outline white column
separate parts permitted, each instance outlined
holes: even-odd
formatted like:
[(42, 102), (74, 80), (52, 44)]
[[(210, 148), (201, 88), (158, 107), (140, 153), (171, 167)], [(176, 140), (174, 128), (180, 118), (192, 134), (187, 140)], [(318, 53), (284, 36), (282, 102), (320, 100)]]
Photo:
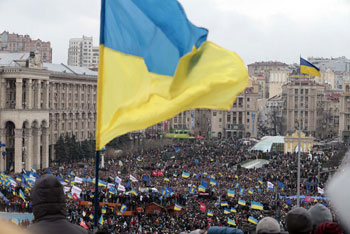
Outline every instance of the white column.
[(16, 109), (22, 109), (23, 107), (22, 103), (23, 103), (22, 97), (22, 93), (23, 83), (21, 78), (17, 78), (16, 81)]
[(32, 129), (30, 128), (26, 129), (25, 130), (25, 139), (26, 137), (25, 145), (26, 149), (25, 162), (25, 169), (27, 170), (31, 170), (31, 168), (33, 161), (33, 146)]
[(21, 172), (22, 170), (22, 143), (23, 133), (23, 129), (15, 129), (15, 133), (14, 158), (14, 172), (17, 173)]
[(42, 128), (42, 168), (48, 168), (49, 166), (49, 139), (48, 128)]
[(5, 79), (1, 79), (0, 82), (0, 108), (5, 108), (6, 104), (6, 83)]
[(26, 109), (32, 109), (32, 96), (33, 92), (32, 85), (32, 80), (30, 79), (28, 79), (26, 83), (26, 89), (25, 87), (26, 95)]
[[(1, 171), (5, 171), (5, 159), (2, 155), (2, 152), (6, 150), (6, 147), (1, 147), (0, 150), (0, 169)], [(0, 140), (2, 144), (6, 144), (5, 139), (6, 137), (5, 136), (6, 130), (4, 128), (0, 128)]]
[(40, 80), (36, 80), (35, 82), (34, 99), (34, 108), (36, 109), (40, 109), (41, 107), (41, 82)]
[(34, 128), (32, 129), (33, 139), (33, 164), (36, 169), (40, 169), (40, 138), (41, 134), (40, 129), (36, 128)]
[(49, 107), (49, 81), (44, 81), (43, 84), (43, 109), (48, 109)]

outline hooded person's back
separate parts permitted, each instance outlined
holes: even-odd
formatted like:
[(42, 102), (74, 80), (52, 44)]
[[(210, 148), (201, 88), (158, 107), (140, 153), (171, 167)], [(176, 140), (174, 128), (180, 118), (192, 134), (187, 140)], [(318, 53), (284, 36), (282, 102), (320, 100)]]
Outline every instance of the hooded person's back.
[(36, 234), (88, 234), (89, 232), (81, 227), (77, 225), (70, 223), (66, 218), (66, 206), (64, 193), (62, 184), (60, 182), (56, 177), (52, 175), (47, 174), (42, 176), (36, 181), (34, 186), (31, 192), (32, 206), (33, 206), (34, 222), (29, 228), (29, 231)]

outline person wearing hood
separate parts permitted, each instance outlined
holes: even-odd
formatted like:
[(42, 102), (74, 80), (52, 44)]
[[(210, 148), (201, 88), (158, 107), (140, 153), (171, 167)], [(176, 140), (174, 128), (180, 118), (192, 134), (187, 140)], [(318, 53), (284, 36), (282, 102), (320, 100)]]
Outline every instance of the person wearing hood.
[(34, 223), (27, 228), (31, 233), (40, 234), (60, 234), (64, 233), (75, 234), (89, 234), (89, 232), (83, 228), (77, 225), (70, 223), (66, 218), (67, 215), (65, 197), (63, 187), (59, 180), (54, 176), (50, 174), (46, 174), (37, 179), (33, 188), (31, 191), (31, 196), (33, 209), (34, 219)]

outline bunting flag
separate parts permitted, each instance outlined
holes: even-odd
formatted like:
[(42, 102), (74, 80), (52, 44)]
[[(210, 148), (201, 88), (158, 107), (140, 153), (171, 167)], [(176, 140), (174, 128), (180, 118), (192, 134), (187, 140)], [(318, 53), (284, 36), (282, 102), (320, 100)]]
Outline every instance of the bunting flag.
[(104, 223), (103, 215), (101, 215), (99, 222), (100, 225), (103, 225)]
[(176, 204), (174, 206), (174, 210), (178, 211), (182, 210), (182, 207), (180, 205)]
[(190, 173), (182, 172), (182, 177), (185, 178), (189, 178), (190, 177)]
[(227, 194), (227, 196), (232, 197), (236, 196), (235, 195), (235, 191), (228, 189)]
[(249, 216), (248, 220), (250, 223), (257, 224), (258, 222), (258, 220), (251, 216)]
[(133, 189), (132, 188), (131, 193), (136, 196), (139, 194)]
[(125, 214), (123, 213), (127, 210), (127, 206), (124, 204), (122, 204), (121, 209), (122, 214)]
[(274, 191), (274, 184), (268, 181), (267, 182), (267, 188), (272, 191)]
[(203, 185), (199, 185), (198, 190), (201, 192), (205, 192), (206, 190), (206, 189)]
[(16, 218), (11, 218), (11, 222), (16, 225), (19, 225), (19, 220)]
[(236, 225), (235, 221), (229, 218), (228, 217), (227, 222), (230, 226), (231, 225), (236, 226)]
[(213, 212), (209, 210), (207, 212), (207, 216), (213, 216)]
[(221, 201), (221, 205), (222, 207), (227, 206), (228, 206), (228, 202), (226, 201)]
[(264, 209), (262, 204), (258, 202), (252, 201), (251, 204), (251, 208), (254, 209), (260, 210), (264, 210)]
[(246, 201), (239, 199), (238, 202), (239, 205), (245, 206), (246, 205)]
[(20, 188), (19, 192), (19, 196), (23, 199), (24, 202), (26, 199), (26, 198), (22, 190)]
[(80, 225), (87, 230), (88, 230), (88, 227), (82, 218), (80, 218)]
[(134, 176), (130, 175), (129, 177), (132, 182), (138, 182), (138, 181)]
[(206, 204), (205, 204), (201, 202), (200, 203), (200, 211), (205, 212), (206, 210), (206, 206), (207, 208)]

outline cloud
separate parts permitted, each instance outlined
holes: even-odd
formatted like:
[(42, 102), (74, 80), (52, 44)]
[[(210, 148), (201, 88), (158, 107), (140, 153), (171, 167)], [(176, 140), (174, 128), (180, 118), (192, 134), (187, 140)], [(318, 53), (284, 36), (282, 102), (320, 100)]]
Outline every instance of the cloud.
[[(340, 56), (350, 57), (350, 49), (348, 45), (350, 40), (350, 0), (292, 0), (288, 1), (272, 0), (261, 1), (257, 0), (240, 1), (236, 0), (180, 0), (189, 18), (195, 25), (209, 28), (209, 40), (213, 41), (223, 47), (237, 52), (243, 59), (247, 63), (264, 60), (276, 60), (290, 63), (297, 62), (300, 54), (306, 57), (311, 56), (335, 57)], [(23, 0), (0, 0), (0, 21), (3, 27), (0, 31), (5, 30), (22, 34), (28, 34), (34, 39), (39, 38), (45, 41), (51, 41), (53, 49), (53, 62), (58, 63), (62, 62), (66, 63), (69, 39), (74, 37), (93, 36), (95, 45), (98, 45), (99, 33), (100, 0), (66, 0), (56, 1), (35, 0), (31, 1)]]

